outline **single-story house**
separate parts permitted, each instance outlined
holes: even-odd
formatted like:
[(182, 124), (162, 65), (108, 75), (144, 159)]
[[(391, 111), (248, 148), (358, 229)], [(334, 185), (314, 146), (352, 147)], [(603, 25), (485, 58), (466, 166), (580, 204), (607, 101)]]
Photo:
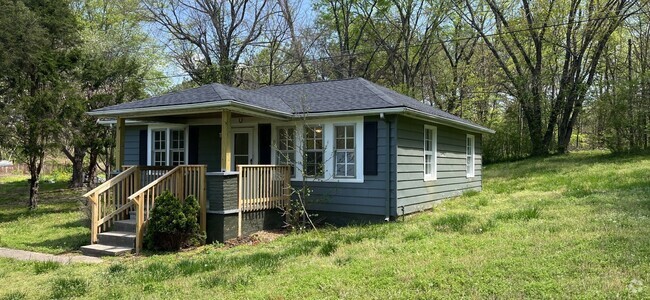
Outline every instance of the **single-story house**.
[[(154, 198), (162, 189), (172, 189), (181, 197), (189, 194), (200, 195), (203, 210), (202, 227), (206, 229), (209, 241), (226, 239), (267, 226), (278, 226), (279, 214), (276, 208), (284, 204), (290, 195), (288, 186), (299, 187), (306, 183), (312, 191), (306, 207), (324, 220), (333, 224), (390, 220), (402, 215), (431, 208), (437, 201), (458, 195), (468, 190), (481, 190), (482, 135), (493, 131), (361, 78), (269, 86), (254, 90), (245, 90), (219, 84), (211, 84), (138, 101), (101, 108), (90, 112), (92, 116), (113, 119), (117, 130), (117, 164), (122, 173), (87, 194), (94, 207), (93, 242), (98, 250), (103, 243), (122, 238), (128, 247), (142, 234), (138, 228), (145, 223)], [(109, 230), (129, 237), (114, 237)]]

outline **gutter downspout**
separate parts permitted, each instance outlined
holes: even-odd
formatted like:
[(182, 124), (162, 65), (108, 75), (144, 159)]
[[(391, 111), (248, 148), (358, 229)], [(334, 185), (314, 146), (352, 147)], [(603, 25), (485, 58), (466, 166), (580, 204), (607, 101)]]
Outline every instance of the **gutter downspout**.
[(385, 118), (384, 112), (380, 114), (380, 119), (382, 119), (387, 126), (387, 155), (388, 159), (386, 165), (386, 188), (387, 190), (385, 204), (385, 220), (386, 222), (390, 221), (391, 192), (391, 159), (392, 161), (391, 152), (391, 122)]

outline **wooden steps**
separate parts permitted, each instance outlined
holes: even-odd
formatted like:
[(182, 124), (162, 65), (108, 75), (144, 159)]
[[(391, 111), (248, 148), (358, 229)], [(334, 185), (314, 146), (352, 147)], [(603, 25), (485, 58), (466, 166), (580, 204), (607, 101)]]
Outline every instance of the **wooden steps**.
[(136, 226), (135, 214), (131, 211), (130, 215), (130, 219), (118, 221), (114, 223), (111, 231), (104, 232), (97, 234), (98, 243), (80, 247), (84, 255), (100, 257), (103, 256), (118, 256), (134, 253), (136, 234), (135, 230)]

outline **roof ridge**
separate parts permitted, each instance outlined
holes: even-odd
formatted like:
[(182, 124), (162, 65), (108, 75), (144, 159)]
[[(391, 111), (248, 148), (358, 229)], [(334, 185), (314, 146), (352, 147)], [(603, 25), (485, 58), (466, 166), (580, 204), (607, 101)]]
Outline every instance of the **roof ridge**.
[(228, 92), (225, 88), (221, 88), (221, 93), (218, 89), (217, 91), (217, 87), (226, 87), (226, 85), (224, 85), (217, 83), (211, 83), (210, 86), (213, 90), (219, 97), (222, 100), (231, 100), (236, 101), (229, 91)]
[(373, 83), (362, 78), (358, 78), (370, 91), (374, 93), (384, 101), (388, 103), (389, 104), (397, 106), (405, 106), (402, 104), (400, 104), (395, 101), (389, 96), (374, 85)]
[(342, 81), (360, 79), (360, 77), (351, 77), (347, 78), (331, 79), (326, 79), (314, 81), (306, 82), (300, 82), (286, 83), (267, 85), (256, 89), (254, 90), (258, 90), (270, 87), (288, 86), (295, 85), (303, 85), (321, 83), (331, 82)]

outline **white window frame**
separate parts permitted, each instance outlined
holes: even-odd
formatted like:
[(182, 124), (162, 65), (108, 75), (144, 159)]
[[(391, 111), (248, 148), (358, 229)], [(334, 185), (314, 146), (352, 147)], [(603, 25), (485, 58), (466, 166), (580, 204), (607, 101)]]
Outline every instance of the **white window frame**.
[[(363, 150), (364, 146), (363, 139), (364, 120), (362, 116), (356, 116), (352, 117), (343, 117), (319, 119), (311, 119), (306, 122), (297, 121), (289, 122), (273, 122), (274, 138), (272, 144), (277, 145), (277, 128), (294, 126), (296, 135), (296, 169), (295, 176), (291, 178), (292, 181), (297, 182), (303, 181), (351, 183), (364, 183), (363, 164)], [(333, 161), (334, 151), (334, 126), (355, 124), (355, 133), (356, 173), (354, 178), (350, 177), (334, 177), (334, 165)], [(323, 134), (324, 160), (324, 174), (323, 178), (303, 177), (301, 171), (303, 167), (303, 153), (302, 153), (304, 141), (304, 125), (322, 125), (324, 130)], [(272, 161), (277, 165), (279, 161), (276, 151), (272, 151)]]
[[(296, 138), (297, 130), (295, 126), (277, 126), (274, 130), (276, 137), (277, 144), (275, 146), (276, 148), (274, 152), (276, 164), (280, 164), (281, 157), (293, 156), (293, 160), (291, 161), (292, 165), (290, 165), (291, 171), (291, 178), (296, 178), (296, 170), (295, 165), (297, 157), (296, 155), (297, 153), (297, 143)], [(288, 140), (287, 136), (281, 136), (281, 130), (287, 130), (292, 128), (293, 132), (293, 136), (289, 138), (293, 141), (293, 149), (289, 148), (282, 150), (280, 149), (280, 145), (282, 140)]]
[[(357, 146), (356, 129), (356, 124), (351, 123), (349, 124), (333, 124), (333, 128), (332, 132), (333, 136), (333, 149), (334, 149), (332, 158), (333, 162), (333, 173), (335, 178), (356, 178), (357, 172), (356, 168), (356, 164), (358, 164), (358, 159), (356, 155)], [(345, 169), (347, 174), (347, 164), (354, 164), (355, 168), (353, 177), (346, 174), (342, 175), (339, 175), (336, 173), (337, 167), (336, 155), (338, 151), (348, 153), (354, 153), (354, 163), (348, 163), (346, 155)], [(352, 127), (353, 133), (353, 149), (337, 149), (336, 144), (337, 137), (336, 134), (336, 127), (341, 127), (345, 128), (348, 127)], [(345, 132), (344, 140), (347, 141), (347, 129)]]
[[(432, 181), (437, 179), (437, 127), (429, 125), (424, 125), (423, 142), (423, 181)], [(427, 156), (431, 156), (431, 164), (430, 169), (431, 173), (427, 173)], [(431, 140), (428, 140), (427, 131), (431, 131)], [(431, 143), (429, 152), (427, 150), (427, 144), (429, 142)]]
[(466, 142), (466, 176), (467, 178), (471, 178), (475, 177), (475, 139), (474, 135), (468, 134), (467, 133)]
[(166, 137), (166, 162), (165, 166), (171, 166), (171, 130), (184, 130), (184, 163), (181, 165), (187, 165), (189, 156), (189, 133), (188, 126), (184, 125), (170, 125), (157, 124), (148, 126), (147, 143), (147, 165), (153, 165), (153, 131), (159, 131), (164, 130)]
[[(303, 127), (303, 135), (301, 135), (301, 140), (306, 141), (307, 139), (305, 129), (308, 128), (320, 127), (322, 132), (320, 133), (321, 137), (321, 149), (307, 149), (304, 143), (302, 148), (303, 152), (307, 152), (302, 155), (303, 159), (306, 158), (306, 153), (321, 153), (322, 161), (321, 160), (322, 168), (322, 173), (317, 175), (309, 175), (305, 174), (306, 177), (311, 178), (320, 178), (318, 179), (326, 178), (325, 175), (326, 164), (327, 158), (325, 149), (326, 147), (325, 140), (326, 142), (325, 135), (326, 134), (325, 127), (321, 124), (308, 124)], [(303, 173), (307, 172), (303, 168)], [(303, 163), (302, 167), (305, 168)], [(313, 141), (316, 142), (316, 140)]]

